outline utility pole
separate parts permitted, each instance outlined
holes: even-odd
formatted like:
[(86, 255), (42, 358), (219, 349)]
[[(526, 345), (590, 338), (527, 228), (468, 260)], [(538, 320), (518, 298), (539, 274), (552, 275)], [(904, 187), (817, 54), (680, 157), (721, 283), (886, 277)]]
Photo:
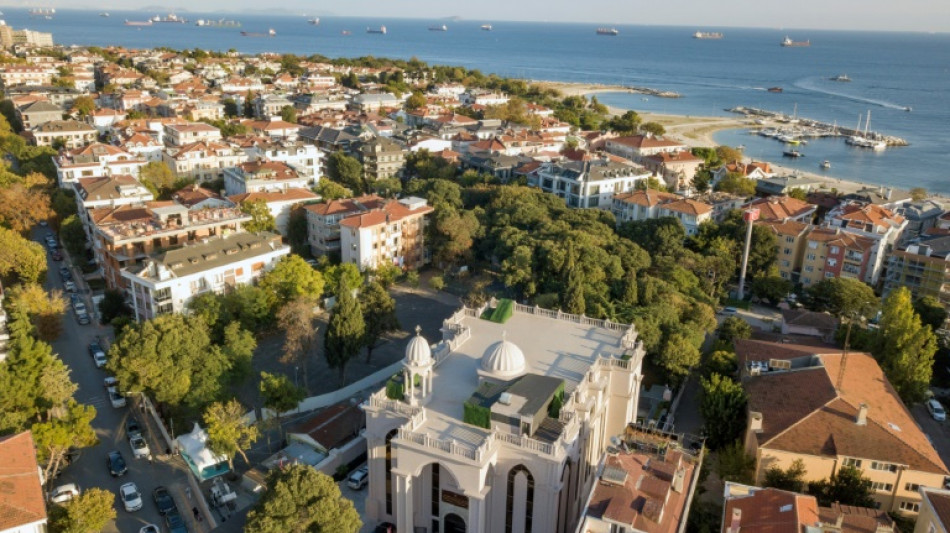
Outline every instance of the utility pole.
[(759, 209), (751, 208), (743, 211), (743, 219), (747, 224), (747, 230), (742, 259), (740, 276), (737, 297), (740, 301), (744, 299), (744, 291), (749, 254), (750, 252), (752, 234), (754, 221), (758, 219), (760, 213)]

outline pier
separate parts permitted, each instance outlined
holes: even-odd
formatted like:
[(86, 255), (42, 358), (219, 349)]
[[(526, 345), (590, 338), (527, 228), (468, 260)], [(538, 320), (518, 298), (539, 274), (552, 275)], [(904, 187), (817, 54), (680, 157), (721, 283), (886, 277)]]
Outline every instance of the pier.
[(899, 137), (886, 135), (882, 133), (870, 131), (866, 133), (856, 129), (838, 126), (815, 120), (802, 117), (794, 117), (782, 112), (773, 111), (749, 107), (738, 106), (725, 111), (746, 116), (746, 117), (764, 119), (812, 129), (816, 137), (841, 137), (862, 136), (872, 140), (884, 141), (889, 146), (908, 146), (908, 142), (904, 139)]

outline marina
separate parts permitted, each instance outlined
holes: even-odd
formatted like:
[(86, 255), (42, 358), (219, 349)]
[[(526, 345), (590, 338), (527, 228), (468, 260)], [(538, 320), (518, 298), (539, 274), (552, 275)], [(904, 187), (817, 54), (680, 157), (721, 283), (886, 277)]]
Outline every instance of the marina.
[[(852, 129), (811, 119), (799, 117), (780, 112), (741, 106), (725, 110), (732, 113), (741, 114), (754, 119), (757, 127), (752, 130), (762, 136), (778, 138), (782, 136), (798, 139), (805, 137), (844, 137), (850, 140), (863, 140), (873, 145), (866, 146), (878, 150), (888, 146), (909, 146), (908, 142), (902, 138), (868, 130), (867, 121), (863, 130), (859, 127), (864, 115), (859, 121), (858, 127)], [(765, 128), (766, 121), (775, 122), (785, 127), (771, 128)], [(861, 143), (849, 142), (857, 146), (862, 146)]]

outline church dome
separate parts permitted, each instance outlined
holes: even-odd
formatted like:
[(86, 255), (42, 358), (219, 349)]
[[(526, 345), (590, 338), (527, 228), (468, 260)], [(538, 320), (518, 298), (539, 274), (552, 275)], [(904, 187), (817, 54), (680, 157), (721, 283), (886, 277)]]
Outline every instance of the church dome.
[(416, 328), (416, 335), (410, 341), (407, 346), (405, 354), (405, 363), (412, 366), (419, 367), (423, 367), (429, 365), (432, 360), (432, 356), (431, 349), (427, 340), (421, 336), (421, 329), (418, 325)]
[(512, 342), (504, 340), (492, 344), (486, 351), (481, 360), (481, 370), (485, 373), (493, 377), (505, 380), (512, 379), (521, 375), (526, 371), (526, 363), (524, 355), (520, 348)]

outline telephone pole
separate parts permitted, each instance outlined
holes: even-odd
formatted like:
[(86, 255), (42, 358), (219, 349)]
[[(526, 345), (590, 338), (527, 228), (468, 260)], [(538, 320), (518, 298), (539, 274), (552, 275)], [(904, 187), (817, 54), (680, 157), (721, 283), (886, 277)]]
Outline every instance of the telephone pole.
[(739, 284), (736, 298), (740, 301), (744, 299), (744, 291), (749, 254), (750, 252), (752, 234), (754, 221), (758, 219), (760, 213), (759, 209), (753, 208), (743, 210), (743, 219), (747, 224), (747, 230), (741, 265)]

